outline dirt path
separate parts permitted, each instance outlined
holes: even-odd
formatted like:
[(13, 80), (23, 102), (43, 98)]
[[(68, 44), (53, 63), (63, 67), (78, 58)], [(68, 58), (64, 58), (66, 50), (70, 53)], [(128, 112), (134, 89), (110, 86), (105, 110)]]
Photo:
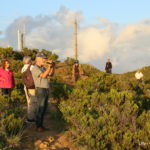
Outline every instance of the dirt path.
[[(37, 132), (36, 133), (36, 129), (35, 124), (27, 124), (24, 131), (23, 136), (23, 140), (21, 146), (21, 150), (78, 150), (80, 149), (75, 148), (73, 144), (67, 137), (65, 133), (67, 132), (65, 131), (62, 123), (58, 115), (58, 111), (56, 105), (56, 101), (52, 99), (49, 99), (49, 103), (48, 107), (44, 120), (44, 126), (48, 128), (49, 128), (49, 130), (41, 133)], [(55, 76), (60, 75), (61, 75), (62, 78), (64, 83), (68, 83), (66, 84), (72, 85), (74, 84), (71, 79), (71, 73), (69, 76), (67, 72), (68, 72), (67, 65), (63, 63), (59, 63), (61, 64), (57, 64), (57, 67), (55, 71)]]
[(78, 150), (78, 149), (74, 147), (70, 140), (65, 136), (65, 131), (61, 131), (60, 133), (60, 127), (59, 129), (58, 123), (58, 121), (56, 125), (56, 120), (50, 116), (53, 114), (54, 116), (55, 112), (57, 114), (56, 104), (50, 101), (49, 102), (49, 106), (46, 114), (44, 120), (44, 126), (48, 128), (49, 128), (49, 130), (41, 133), (37, 132), (36, 131), (35, 124), (27, 124), (24, 131), (23, 135), (23, 139), (21, 147), (22, 147), (22, 150)]

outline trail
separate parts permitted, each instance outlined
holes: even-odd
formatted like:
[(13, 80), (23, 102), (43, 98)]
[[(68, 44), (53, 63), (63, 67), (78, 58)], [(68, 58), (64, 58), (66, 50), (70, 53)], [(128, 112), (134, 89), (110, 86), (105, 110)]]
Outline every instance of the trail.
[[(44, 120), (44, 126), (48, 128), (49, 128), (49, 130), (44, 132), (38, 132), (37, 133), (35, 124), (26, 124), (25, 127), (23, 134), (23, 138), (21, 144), (21, 150), (78, 150), (73, 144), (69, 138), (65, 135), (66, 131), (61, 126), (61, 122), (57, 119), (57, 115), (55, 119), (51, 116), (53, 115), (54, 116), (58, 114), (57, 103), (53, 98), (50, 98), (49, 101), (48, 107)], [(70, 71), (72, 71), (67, 69), (67, 65), (62, 63), (61, 63), (57, 65), (54, 76), (58, 76), (58, 75), (62, 77), (64, 83), (66, 83), (70, 85), (71, 85), (75, 84), (71, 81), (71, 77), (72, 76), (68, 75), (68, 70), (70, 74)]]
[(51, 102), (53, 101), (50, 99), (49, 100), (49, 104), (44, 120), (44, 126), (50, 129), (47, 131), (41, 132), (37, 132), (36, 129), (35, 124), (27, 124), (24, 130), (23, 135), (23, 139), (21, 143), (21, 149), (24, 150), (78, 150), (73, 144), (69, 138), (65, 135), (65, 131), (60, 131), (60, 129), (56, 127), (59, 125), (55, 123), (57, 122), (51, 117), (51, 113), (56, 113), (56, 111), (57, 111), (55, 102)]
[[(48, 127), (49, 129), (50, 130), (42, 133), (36, 132), (35, 124), (29, 124), (25, 127), (23, 135), (23, 141), (22, 139), (21, 149), (18, 150), (80, 150), (83, 148), (76, 148), (70, 139), (66, 136), (66, 132), (68, 131), (62, 130), (61, 131), (58, 125), (59, 124), (59, 120), (56, 121), (52, 116), (53, 113), (53, 115), (57, 114), (58, 110), (57, 108), (57, 104), (56, 100), (52, 99), (49, 99), (49, 106), (44, 119), (44, 126)], [(61, 76), (63, 80), (63, 83), (65, 83), (69, 85), (74, 85), (74, 83), (70, 80), (71, 78), (70, 74), (67, 73), (72, 69), (68, 68), (65, 64), (60, 64), (57, 69), (56, 71), (56, 75)], [(150, 92), (149, 83), (150, 83), (149, 74), (146, 69), (142, 71), (145, 73), (145, 82), (147, 87), (143, 90), (145, 90), (144, 92), (148, 97), (150, 96)], [(122, 76), (121, 80), (125, 81), (132, 78), (134, 79), (134, 72), (130, 73), (131, 72), (127, 73), (122, 75), (120, 75), (117, 77)]]

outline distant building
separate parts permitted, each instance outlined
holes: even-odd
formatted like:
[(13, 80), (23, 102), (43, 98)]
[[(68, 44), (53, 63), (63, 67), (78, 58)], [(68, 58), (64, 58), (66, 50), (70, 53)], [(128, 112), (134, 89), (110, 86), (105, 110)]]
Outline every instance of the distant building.
[(22, 51), (22, 50), (25, 46), (25, 33), (24, 33), (19, 30), (18, 31), (18, 50), (21, 51)]

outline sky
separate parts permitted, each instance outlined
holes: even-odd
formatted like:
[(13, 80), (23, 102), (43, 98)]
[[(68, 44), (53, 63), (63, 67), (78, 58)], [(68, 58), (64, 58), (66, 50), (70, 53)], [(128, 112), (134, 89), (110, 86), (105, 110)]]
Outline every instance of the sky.
[(58, 54), (61, 60), (63, 60), (67, 57), (74, 57), (73, 46), (73, 21), (76, 16), (78, 23), (78, 52), (80, 63), (88, 63), (104, 71), (105, 65), (107, 58), (111, 59), (113, 66), (113, 73), (121, 73), (131, 71), (145, 66), (149, 66), (150, 54), (150, 8), (149, 10), (150, 0), (91, 0), (28, 0), (24, 1), (16, 0), (0, 0), (0, 47), (4, 47), (11, 46), (17, 49), (17, 30), (26, 30), (26, 46), (30, 48), (37, 48), (41, 49), (44, 48), (52, 51)]

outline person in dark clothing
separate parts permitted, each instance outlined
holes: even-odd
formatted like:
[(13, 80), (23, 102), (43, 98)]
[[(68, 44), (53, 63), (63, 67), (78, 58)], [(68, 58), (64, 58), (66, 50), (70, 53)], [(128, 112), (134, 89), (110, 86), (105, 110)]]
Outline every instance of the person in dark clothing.
[(112, 62), (111, 64), (110, 59), (107, 59), (106, 65), (105, 68), (106, 73), (112, 73)]
[(83, 76), (83, 71), (81, 67), (81, 65), (80, 65), (78, 60), (76, 60), (72, 68), (72, 78), (75, 83), (81, 76), (82, 74)]

